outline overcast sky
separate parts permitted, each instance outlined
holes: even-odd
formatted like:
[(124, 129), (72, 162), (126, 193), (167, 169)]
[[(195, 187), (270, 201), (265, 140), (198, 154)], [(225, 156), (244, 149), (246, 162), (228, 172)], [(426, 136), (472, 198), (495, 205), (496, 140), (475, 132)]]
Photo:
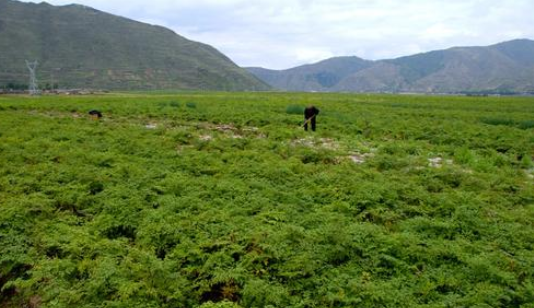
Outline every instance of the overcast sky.
[(47, 0), (50, 4), (59, 5), (69, 4), (74, 1), (97, 9), (148, 23), (165, 26), (190, 39), (212, 45), (224, 53), (240, 66), (258, 66), (276, 69), (282, 69), (313, 62), (336, 56), (357, 56), (372, 60), (389, 58), (456, 46), (488, 45), (516, 38), (534, 38), (534, 1), (530, 0), (288, 0), (63, 0)]

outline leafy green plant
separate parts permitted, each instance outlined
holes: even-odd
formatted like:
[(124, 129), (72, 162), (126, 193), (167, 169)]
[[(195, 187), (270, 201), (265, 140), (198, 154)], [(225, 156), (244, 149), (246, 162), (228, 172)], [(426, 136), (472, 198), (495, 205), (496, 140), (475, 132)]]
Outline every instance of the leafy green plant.
[[(533, 138), (530, 129), (519, 129), (519, 124), (534, 115), (532, 98), (485, 98), (304, 93), (185, 93), (116, 94), (89, 96), (0, 97), (0, 306), (83, 307), (457, 307), (492, 305), (498, 307), (528, 306), (533, 300), (534, 255), (532, 246), (534, 190), (532, 171)], [(296, 102), (311, 102), (321, 109), (316, 133), (304, 132), (301, 126), (302, 107), (287, 111)], [(485, 125), (478, 118), (510, 119), (514, 125)], [(98, 122), (87, 118), (83, 110), (102, 109), (105, 117)], [(203, 107), (178, 110), (171, 103), (180, 101)]]
[(286, 113), (289, 114), (303, 115), (304, 113), (304, 107), (299, 105), (288, 105), (286, 108)]
[(187, 102), (186, 105), (187, 108), (196, 109), (197, 107), (196, 103), (194, 102)]
[(534, 128), (534, 120), (516, 120), (504, 118), (484, 118), (480, 119), (480, 121), (486, 124), (493, 125), (501, 125), (508, 126), (517, 127), (521, 129), (527, 129)]

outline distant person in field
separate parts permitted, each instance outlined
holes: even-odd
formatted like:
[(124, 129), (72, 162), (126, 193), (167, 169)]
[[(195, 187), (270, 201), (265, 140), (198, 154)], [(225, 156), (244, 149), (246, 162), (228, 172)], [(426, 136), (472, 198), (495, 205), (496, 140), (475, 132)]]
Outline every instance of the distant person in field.
[(316, 118), (319, 113), (319, 109), (312, 105), (309, 106), (304, 109), (304, 115), (305, 119), (304, 128), (306, 132), (308, 129), (308, 124), (311, 123), (311, 127), (312, 131), (316, 131)]
[(100, 111), (96, 110), (92, 110), (88, 112), (92, 119), (96, 120), (100, 120), (98, 119), (102, 118), (102, 113)]

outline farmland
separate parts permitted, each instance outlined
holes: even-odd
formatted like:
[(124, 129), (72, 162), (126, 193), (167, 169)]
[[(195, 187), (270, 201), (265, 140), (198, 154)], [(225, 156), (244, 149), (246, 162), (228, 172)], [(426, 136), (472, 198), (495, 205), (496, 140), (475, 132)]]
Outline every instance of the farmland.
[[(534, 307), (534, 98), (514, 98), (275, 93), (165, 93), (157, 94), (111, 94), (99, 96), (0, 97), (0, 307), (406, 307)], [(317, 133), (301, 130), (303, 107), (312, 103), (320, 109)], [(97, 122), (86, 115), (91, 108), (101, 110), (105, 116)]]

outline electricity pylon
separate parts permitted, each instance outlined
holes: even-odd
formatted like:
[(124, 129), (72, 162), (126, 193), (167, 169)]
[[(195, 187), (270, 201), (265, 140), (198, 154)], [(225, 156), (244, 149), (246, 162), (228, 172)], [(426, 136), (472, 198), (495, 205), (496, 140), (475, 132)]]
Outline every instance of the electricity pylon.
[(36, 69), (38, 64), (38, 60), (31, 62), (26, 60), (26, 65), (30, 72), (29, 92), (30, 95), (38, 95), (39, 93), (36, 76)]

